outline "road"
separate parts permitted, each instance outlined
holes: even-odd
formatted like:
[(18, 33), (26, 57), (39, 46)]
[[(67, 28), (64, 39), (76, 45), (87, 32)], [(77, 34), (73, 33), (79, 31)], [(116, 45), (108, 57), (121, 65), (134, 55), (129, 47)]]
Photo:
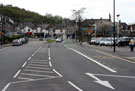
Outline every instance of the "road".
[(67, 40), (62, 43), (49, 43), (41, 41), (42, 42), (38, 41), (29, 42), (28, 44), (20, 46), (14, 47), (13, 46), (0, 49), (0, 90), (5, 91), (100, 91), (135, 91), (135, 86), (134, 88), (135, 80), (135, 62), (128, 60), (109, 54), (102, 50), (99, 50), (96, 48), (86, 46), (82, 46), (75, 44), (70, 40)]

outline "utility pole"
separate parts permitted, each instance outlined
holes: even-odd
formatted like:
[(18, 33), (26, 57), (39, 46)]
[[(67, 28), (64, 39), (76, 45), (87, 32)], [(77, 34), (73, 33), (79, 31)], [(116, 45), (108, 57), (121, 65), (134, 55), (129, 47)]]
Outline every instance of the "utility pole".
[(2, 28), (1, 33), (2, 31), (1, 38), (1, 45), (5, 44), (4, 43), (4, 26), (5, 20), (4, 16), (1, 16), (1, 24)]
[(113, 49), (114, 53), (116, 51), (115, 46), (115, 0), (113, 0), (113, 12), (114, 16), (113, 14), (114, 18), (113, 17), (114, 21), (113, 24), (113, 28), (114, 32), (113, 30), (114, 33), (114, 37), (113, 35), (114, 39), (114, 51)]

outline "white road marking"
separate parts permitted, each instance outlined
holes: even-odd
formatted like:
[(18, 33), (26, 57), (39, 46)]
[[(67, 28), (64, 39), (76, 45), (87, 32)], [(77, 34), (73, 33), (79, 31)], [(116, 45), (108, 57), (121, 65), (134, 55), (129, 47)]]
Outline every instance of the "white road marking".
[(31, 58), (30, 56), (28, 59), (28, 62)]
[(28, 71), (35, 72), (48, 73), (55, 73), (52, 71), (46, 71), (34, 70), (25, 69), (24, 71)]
[(6, 91), (11, 84), (12, 83), (8, 83), (2, 90), (2, 91)]
[(24, 66), (28, 63), (26, 62), (22, 65), (22, 67), (26, 67)]
[(64, 45), (66, 48), (71, 50), (81, 55), (86, 58), (95, 63), (108, 70), (114, 73), (118, 72), (106, 66), (95, 60), (87, 56), (76, 50), (68, 47), (65, 45)]
[(31, 61), (37, 62), (35, 61), (41, 62), (39, 61), (44, 62), (49, 61), (47, 60), (43, 60), (35, 59), (31, 59)]
[(48, 67), (48, 65), (44, 65), (32, 64), (26, 64), (30, 66), (35, 66), (44, 67)]
[(26, 68), (30, 68), (41, 69), (50, 70), (50, 68), (46, 68), (38, 67), (34, 67), (26, 66)]
[(78, 87), (70, 81), (67, 81), (68, 83), (79, 91), (84, 91)]
[(37, 52), (36, 50), (34, 54), (38, 53)]
[(39, 81), (49, 79), (58, 78), (60, 77), (56, 76), (54, 77), (46, 78), (42, 78), (30, 80), (21, 81), (11, 82), (11, 84), (15, 84), (27, 82)]
[(50, 56), (50, 48), (48, 48), (48, 56)]
[(61, 77), (63, 77), (61, 74), (54, 69), (53, 70), (54, 72)]
[(125, 76), (117, 75), (113, 75), (101, 74), (97, 74), (91, 73), (91, 74), (99, 76), (110, 77), (114, 77), (121, 78), (134, 79), (135, 79), (135, 76)]
[(35, 54), (32, 54), (33, 57)]
[(33, 76), (46, 77), (50, 77), (50, 78), (55, 76), (44, 75), (34, 74), (21, 73), (21, 75), (28, 75)]
[(50, 60), (49, 63), (50, 67), (52, 67), (52, 64)]
[(34, 63), (39, 64), (37, 63), (43, 64), (47, 64), (49, 63), (45, 61), (43, 62), (38, 62), (30, 61), (30, 63)]
[(97, 81), (93, 81), (103, 86), (107, 87), (111, 89), (116, 89), (107, 81), (103, 81), (101, 80), (93, 74), (89, 73), (84, 73), (87, 75), (92, 78), (96, 80)]
[(16, 78), (19, 74), (21, 71), (22, 70), (18, 70), (18, 71), (14, 76), (13, 78)]
[(19, 79), (30, 80), (35, 80), (30, 78), (19, 77), (17, 78)]
[(51, 60), (51, 57), (49, 57), (49, 60)]

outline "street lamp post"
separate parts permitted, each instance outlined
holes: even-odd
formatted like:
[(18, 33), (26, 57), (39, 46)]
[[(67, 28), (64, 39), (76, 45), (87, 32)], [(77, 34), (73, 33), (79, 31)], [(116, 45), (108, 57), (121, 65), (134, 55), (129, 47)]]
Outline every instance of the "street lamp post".
[(115, 46), (115, 0), (113, 0), (113, 15), (114, 19), (113, 17), (114, 21), (113, 24), (114, 36), (114, 51), (113, 49), (114, 53), (116, 51)]
[[(82, 45), (82, 39), (81, 26), (82, 15), (83, 11), (85, 8), (82, 8), (78, 10), (73, 10), (75, 13), (76, 22), (78, 21), (78, 24), (76, 23), (77, 25), (75, 26), (77, 26), (79, 39), (80, 45)], [(76, 41), (77, 41), (77, 40), (76, 39)]]

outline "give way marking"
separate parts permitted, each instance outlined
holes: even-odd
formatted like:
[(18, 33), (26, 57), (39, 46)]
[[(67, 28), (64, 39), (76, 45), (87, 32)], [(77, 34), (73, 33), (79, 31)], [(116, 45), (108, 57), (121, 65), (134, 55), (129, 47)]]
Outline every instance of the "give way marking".
[(93, 81), (101, 85), (109, 88), (115, 90), (115, 88), (107, 81), (103, 81), (96, 77), (97, 76), (109, 77), (122, 78), (131, 79), (135, 79), (135, 76), (127, 76), (117, 75), (113, 75), (103, 74), (99, 74), (89, 73), (85, 73), (86, 75), (96, 80), (97, 81)]

